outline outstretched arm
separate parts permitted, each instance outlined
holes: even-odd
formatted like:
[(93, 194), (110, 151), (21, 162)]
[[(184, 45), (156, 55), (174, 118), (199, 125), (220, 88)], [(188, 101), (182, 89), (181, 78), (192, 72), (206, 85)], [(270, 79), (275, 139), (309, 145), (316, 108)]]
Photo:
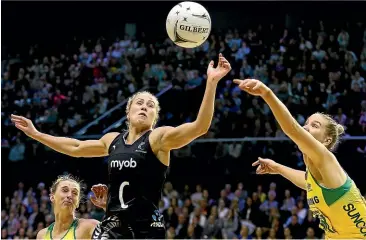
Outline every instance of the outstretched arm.
[(291, 114), (287, 108), (277, 97), (272, 91), (268, 91), (268, 93), (262, 96), (262, 97), (269, 106), (273, 113), (277, 121), (286, 135), (290, 137), (298, 146), (304, 154), (305, 154), (309, 157), (313, 164), (319, 167), (325, 162), (327, 162), (323, 160), (325, 156), (327, 159), (334, 158), (333, 154), (321, 143), (317, 140), (298, 123), (295, 118), (293, 118)]
[(206, 87), (202, 103), (199, 112), (195, 121), (190, 123), (183, 124), (177, 127), (163, 127), (161, 136), (160, 141), (160, 149), (167, 151), (180, 148), (188, 144), (195, 139), (204, 134), (209, 130), (213, 116), (214, 108), (215, 97), (217, 85), (220, 79), (224, 77), (231, 69), (230, 63), (220, 54), (217, 68), (212, 67), (215, 62), (211, 61), (207, 71), (207, 80)]
[[(287, 108), (268, 87), (264, 85), (261, 81), (253, 79), (239, 80), (235, 79), (234, 82), (238, 84), (241, 89), (253, 95), (261, 96), (270, 108), (281, 128), (287, 136), (289, 136), (298, 146), (302, 152), (310, 158), (309, 160), (318, 168), (323, 168), (324, 164), (328, 164), (330, 162), (336, 162), (334, 155), (321, 143), (317, 140), (308, 132), (301, 126), (298, 123), (295, 118), (293, 118), (291, 114)], [(324, 159), (329, 159), (329, 161), (324, 161)]]
[(258, 166), (256, 170), (257, 175), (258, 174), (279, 174), (281, 175), (290, 181), (298, 187), (303, 189), (306, 190), (306, 186), (305, 171), (297, 170), (287, 167), (276, 162), (270, 159), (264, 159), (259, 157), (257, 161), (252, 164), (252, 166)]
[(251, 79), (247, 79), (245, 80), (234, 80), (234, 82), (238, 84), (241, 89), (253, 95), (261, 96), (269, 106), (273, 113), (277, 121), (286, 135), (290, 137), (297, 145), (302, 152), (308, 157), (308, 161), (321, 172), (323, 183), (329, 188), (335, 188), (341, 186), (346, 180), (347, 176), (335, 157), (323, 144), (316, 139), (307, 131), (302, 127), (298, 123), (292, 116), (287, 108), (276, 96), (272, 91), (259, 80)]
[(75, 139), (64, 137), (58, 137), (42, 133), (37, 130), (34, 126), (31, 120), (21, 116), (12, 115), (11, 119), (15, 126), (22, 131), (28, 136), (45, 145), (58, 152), (74, 157), (100, 157), (108, 155), (108, 149), (110, 144), (113, 140), (119, 133), (109, 133), (105, 135), (99, 140), (88, 140), (82, 141)]
[(302, 189), (306, 190), (306, 186), (305, 171), (298, 170), (290, 168), (280, 164), (278, 164), (278, 173), (290, 181), (298, 187)]

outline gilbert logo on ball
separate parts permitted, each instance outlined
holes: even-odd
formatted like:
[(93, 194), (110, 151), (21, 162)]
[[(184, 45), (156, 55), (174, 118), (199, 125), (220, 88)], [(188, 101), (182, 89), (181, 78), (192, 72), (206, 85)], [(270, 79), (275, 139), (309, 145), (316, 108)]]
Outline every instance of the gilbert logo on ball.
[(166, 28), (169, 38), (177, 45), (184, 48), (194, 48), (199, 46), (207, 40), (211, 31), (211, 19), (209, 14), (207, 10), (200, 4), (193, 2), (181, 2), (172, 8), (167, 17), (166, 24)]

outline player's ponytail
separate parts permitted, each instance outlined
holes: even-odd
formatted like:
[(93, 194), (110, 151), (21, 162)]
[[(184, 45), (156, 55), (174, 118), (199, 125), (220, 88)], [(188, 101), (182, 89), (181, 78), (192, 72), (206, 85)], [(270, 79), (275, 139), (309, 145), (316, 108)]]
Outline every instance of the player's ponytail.
[(336, 128), (337, 130), (337, 135), (339, 136), (343, 135), (345, 131), (344, 127), (340, 124), (337, 124)]

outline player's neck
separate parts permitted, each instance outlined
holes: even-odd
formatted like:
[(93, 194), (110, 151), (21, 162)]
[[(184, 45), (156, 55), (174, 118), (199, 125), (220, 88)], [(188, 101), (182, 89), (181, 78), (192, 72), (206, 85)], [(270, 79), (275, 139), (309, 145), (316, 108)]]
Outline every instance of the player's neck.
[(75, 218), (74, 214), (67, 211), (57, 211), (59, 212), (55, 212), (55, 223), (53, 229), (53, 230), (55, 234), (60, 233), (70, 228), (71, 225)]
[(130, 127), (128, 131), (128, 134), (126, 140), (128, 143), (132, 143), (134, 142), (139, 138), (145, 133), (151, 129), (142, 128)]

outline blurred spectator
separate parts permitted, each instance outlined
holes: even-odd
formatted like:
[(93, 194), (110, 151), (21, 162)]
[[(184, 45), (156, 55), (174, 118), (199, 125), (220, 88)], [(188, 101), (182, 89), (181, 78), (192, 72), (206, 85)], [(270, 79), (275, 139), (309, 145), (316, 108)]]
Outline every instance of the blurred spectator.
[(287, 189), (286, 188), (285, 195), (285, 199), (284, 199), (282, 207), (280, 209), (284, 211), (291, 211), (295, 205), (295, 200), (291, 195), (290, 191)]
[(11, 147), (9, 155), (9, 160), (14, 162), (19, 161), (20, 161), (24, 160), (25, 148), (25, 144), (22, 142), (21, 142), (20, 138), (16, 138), (16, 144)]

